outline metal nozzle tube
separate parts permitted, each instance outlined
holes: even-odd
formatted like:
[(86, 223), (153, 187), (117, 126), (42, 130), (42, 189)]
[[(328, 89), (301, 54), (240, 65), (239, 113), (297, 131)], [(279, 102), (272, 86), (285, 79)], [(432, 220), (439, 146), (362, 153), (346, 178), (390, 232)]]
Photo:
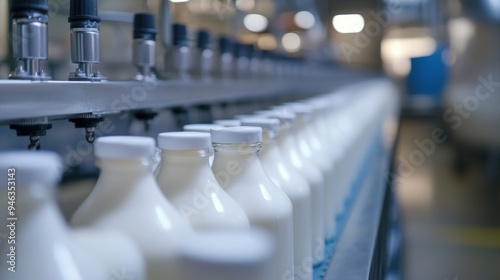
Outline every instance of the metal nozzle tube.
[(91, 78), (95, 77), (93, 65), (100, 63), (99, 36), (99, 30), (96, 28), (71, 28), (71, 58), (72, 62), (78, 64), (77, 72), (81, 75), (77, 79)]
[(72, 62), (78, 64), (78, 67), (75, 72), (70, 73), (69, 80), (85, 80), (98, 81), (102, 78), (99, 72), (94, 72), (94, 64), (100, 63), (99, 24), (100, 19), (97, 14), (97, 0), (71, 0), (70, 9), (70, 15), (68, 19), (70, 23), (71, 58)]
[(132, 58), (134, 65), (138, 68), (139, 74), (135, 78), (140, 80), (147, 79), (155, 79), (156, 77), (153, 72), (153, 68), (155, 67), (155, 56), (156, 32), (154, 16), (151, 14), (143, 13), (139, 13), (134, 15), (133, 44), (133, 58)]
[(135, 39), (133, 43), (133, 61), (134, 65), (138, 68), (141, 75), (147, 76), (151, 74), (151, 69), (155, 67), (155, 41), (151, 40)]
[(10, 76), (11, 79), (26, 79), (37, 80), (50, 79), (40, 69), (40, 60), (48, 60), (48, 22), (47, 11), (48, 9), (46, 1), (17, 1), (11, 3), (11, 11), (13, 15), (12, 22), (12, 31), (13, 55), (16, 60), (21, 61), (20, 65), (16, 69)]
[(71, 58), (73, 63), (93, 64), (100, 62), (99, 37), (99, 30), (96, 28), (71, 28)]

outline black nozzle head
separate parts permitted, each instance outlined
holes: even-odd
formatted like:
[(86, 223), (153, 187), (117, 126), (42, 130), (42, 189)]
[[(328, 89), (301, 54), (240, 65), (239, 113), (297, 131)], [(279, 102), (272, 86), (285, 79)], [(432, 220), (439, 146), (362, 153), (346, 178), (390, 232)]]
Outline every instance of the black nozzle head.
[(187, 26), (183, 24), (173, 24), (172, 29), (173, 27), (173, 33), (172, 31), (173, 36), (172, 41), (174, 46), (187, 46), (188, 44), (188, 37)]
[(211, 48), (210, 33), (206, 30), (199, 30), (197, 34), (197, 48), (198, 48), (202, 50), (210, 49)]
[(231, 53), (233, 49), (233, 41), (227, 37), (223, 36), (218, 39), (218, 43), (219, 51), (221, 54), (226, 53)]
[(157, 31), (155, 27), (155, 20), (154, 15), (147, 13), (138, 13), (134, 15), (133, 32), (133, 39), (139, 39), (155, 40)]
[(71, 0), (70, 5), (70, 15), (67, 21), (71, 23), (71, 28), (76, 27), (98, 27), (97, 23), (101, 20), (98, 15), (97, 0)]
[(47, 15), (48, 11), (48, 7), (47, 0), (11, 0), (10, 3), (10, 9), (14, 17), (20, 17), (27, 16), (30, 14), (34, 13), (38, 13), (42, 15)]

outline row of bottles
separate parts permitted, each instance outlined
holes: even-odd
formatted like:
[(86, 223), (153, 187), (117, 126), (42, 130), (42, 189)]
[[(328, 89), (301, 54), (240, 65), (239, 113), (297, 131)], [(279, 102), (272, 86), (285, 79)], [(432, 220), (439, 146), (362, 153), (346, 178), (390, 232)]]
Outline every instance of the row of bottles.
[[(313, 267), (325, 261), (325, 245), (339, 237), (336, 222), (337, 215), (345, 215), (345, 202), (352, 193), (350, 186), (363, 157), (391, 108), (388, 93), (383, 90), (371, 91), (365, 86), (312, 98), (298, 102), (288, 103), (232, 120), (220, 120), (212, 124), (193, 124), (185, 126), (184, 132), (169, 132), (158, 134), (156, 144), (154, 138), (133, 136), (111, 136), (98, 138), (93, 146), (96, 162), (101, 171), (95, 187), (70, 220), (70, 228), (63, 219), (52, 197), (54, 186), (61, 174), (59, 157), (49, 152), (12, 152), (0, 154), (1, 182), (13, 182), (14, 190), (3, 188), (0, 204), (4, 221), (15, 216), (14, 238), (18, 244), (0, 243), (3, 260), (0, 264), (0, 279), (129, 279), (228, 279), (271, 280), (284, 279), (313, 280)], [(155, 151), (159, 151), (160, 163), (155, 165)], [(11, 205), (15, 215), (4, 216)], [(3, 253), (14, 251), (13, 257)], [(16, 272), (8, 271), (12, 264)]]

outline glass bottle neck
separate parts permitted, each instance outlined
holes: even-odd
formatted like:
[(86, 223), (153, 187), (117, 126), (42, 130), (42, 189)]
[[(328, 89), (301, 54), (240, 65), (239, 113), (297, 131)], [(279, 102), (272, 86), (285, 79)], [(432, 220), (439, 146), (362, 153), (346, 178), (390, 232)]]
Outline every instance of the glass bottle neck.
[(266, 151), (271, 145), (277, 141), (277, 133), (267, 130), (263, 130), (263, 134), (262, 149), (261, 153)]
[(184, 163), (189, 164), (193, 166), (197, 164), (203, 165), (208, 164), (209, 157), (213, 154), (211, 150), (207, 149), (203, 149), (199, 150), (184, 150), (180, 151), (164, 150), (161, 151), (161, 160), (162, 164), (179, 164)]
[(244, 155), (253, 155), (257, 156), (258, 152), (262, 149), (262, 143), (260, 142), (253, 142), (255, 143), (233, 144), (213, 143), (214, 150), (216, 155), (219, 154), (223, 154)]
[(245, 166), (253, 164), (256, 161), (258, 161), (258, 154), (262, 148), (262, 144), (259, 142), (255, 143), (245, 144), (225, 144), (215, 143), (213, 144), (215, 153), (214, 161), (212, 167), (221, 165), (226, 165), (230, 163), (236, 163), (239, 165), (245, 165)]
[(97, 159), (96, 164), (101, 170), (102, 173), (119, 173), (124, 174), (125, 171), (127, 174), (131, 173), (135, 174), (140, 173), (151, 173), (151, 167), (153, 163), (153, 158), (136, 158), (116, 159), (100, 158), (102, 159)]

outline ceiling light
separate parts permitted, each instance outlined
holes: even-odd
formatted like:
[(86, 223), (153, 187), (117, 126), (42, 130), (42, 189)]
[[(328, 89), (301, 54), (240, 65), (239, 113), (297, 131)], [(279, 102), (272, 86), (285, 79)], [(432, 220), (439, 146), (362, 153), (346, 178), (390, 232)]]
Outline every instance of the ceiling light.
[(333, 17), (332, 23), (335, 30), (340, 33), (358, 33), (362, 31), (364, 27), (365, 23), (363, 16), (359, 14), (345, 14), (341, 15), (337, 15)]

